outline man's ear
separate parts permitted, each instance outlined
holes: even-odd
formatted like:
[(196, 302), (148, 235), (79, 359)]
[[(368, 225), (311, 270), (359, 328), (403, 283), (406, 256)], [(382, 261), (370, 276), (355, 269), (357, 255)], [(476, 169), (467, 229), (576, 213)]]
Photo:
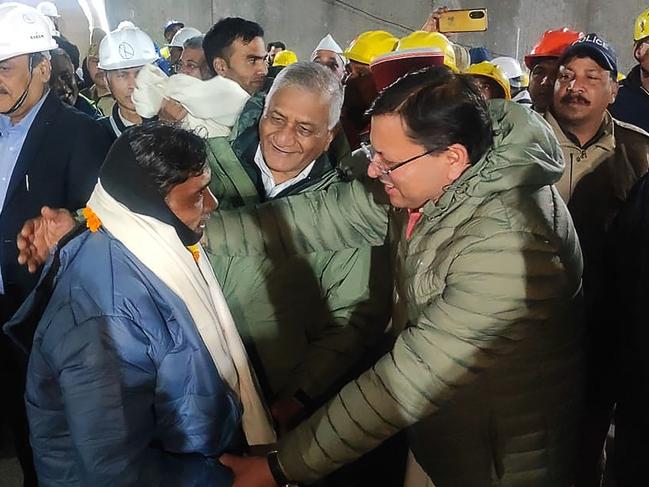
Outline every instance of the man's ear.
[(325, 151), (328, 151), (331, 143), (333, 140), (337, 132), (337, 126), (336, 126), (330, 130), (328, 130), (327, 136), (327, 140), (325, 148)]
[(224, 75), (228, 68), (228, 64), (225, 59), (224, 59), (220, 57), (216, 57), (213, 61), (213, 68), (217, 75), (222, 76)]
[(34, 73), (36, 73), (42, 82), (46, 85), (49, 81), (51, 76), (51, 62), (47, 58), (43, 58), (38, 65), (33, 68)]
[(447, 158), (448, 168), (448, 178), (451, 182), (457, 180), (470, 166), (470, 158), (466, 147), (461, 144), (456, 143), (448, 147), (445, 152), (445, 157)]

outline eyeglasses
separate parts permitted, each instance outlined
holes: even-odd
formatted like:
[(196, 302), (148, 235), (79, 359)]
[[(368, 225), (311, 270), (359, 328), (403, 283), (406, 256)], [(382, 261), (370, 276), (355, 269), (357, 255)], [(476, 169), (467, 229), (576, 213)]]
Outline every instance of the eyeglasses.
[(432, 149), (404, 161), (392, 164), (388, 167), (380, 163), (376, 159), (378, 154), (371, 144), (361, 143), (361, 149), (372, 165), (373, 163), (381, 172), (380, 181), (391, 181), (390, 174), (401, 167), (420, 158), (431, 154), (437, 151), (437, 149)]

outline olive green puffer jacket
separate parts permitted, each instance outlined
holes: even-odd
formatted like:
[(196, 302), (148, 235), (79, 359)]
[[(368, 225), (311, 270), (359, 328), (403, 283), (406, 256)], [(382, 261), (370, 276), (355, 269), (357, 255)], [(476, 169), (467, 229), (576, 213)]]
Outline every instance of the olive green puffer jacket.
[(216, 215), (212, 228), (226, 234), (232, 227), (244, 228), (245, 241), (214, 242), (213, 251), (227, 253), (283, 253), (342, 247), (363, 240), (379, 244), (388, 233), (395, 253), (396, 287), (393, 322), (404, 329), (390, 352), (279, 443), (279, 460), (289, 479), (309, 483), (366, 452), (400, 429), (409, 428), (411, 450), (437, 487), (567, 487), (573, 483), (577, 421), (582, 399), (582, 332), (580, 309), (582, 261), (578, 242), (567, 209), (553, 186), (563, 171), (561, 149), (549, 126), (538, 115), (514, 103), (496, 102), (489, 104), (495, 131), (493, 149), (454, 183), (437, 203), (428, 202), (410, 240), (405, 238), (406, 212), (377, 204), (378, 197), (361, 184), (332, 186), (327, 192), (288, 198), (245, 212), (224, 212)]
[[(364, 243), (358, 247), (273, 259), (262, 255), (231, 257), (208, 253), (213, 268), (222, 286), (224, 294), (268, 400), (295, 396), (307, 406), (327, 400), (348, 380), (359, 373), (365, 358), (382, 339), (390, 316), (391, 284), (384, 277), (390, 273), (387, 250)], [(210, 188), (217, 198), (221, 208), (231, 208), (258, 203), (266, 199), (253, 158), (259, 143), (258, 126), (262, 111), (264, 96), (256, 95), (246, 105), (230, 138), (208, 139), (208, 159), (212, 172)], [(330, 163), (327, 155), (323, 154), (316, 162), (307, 178), (282, 192), (279, 197), (298, 193), (319, 191), (344, 179)], [(229, 238), (235, 238), (234, 233), (229, 231)]]

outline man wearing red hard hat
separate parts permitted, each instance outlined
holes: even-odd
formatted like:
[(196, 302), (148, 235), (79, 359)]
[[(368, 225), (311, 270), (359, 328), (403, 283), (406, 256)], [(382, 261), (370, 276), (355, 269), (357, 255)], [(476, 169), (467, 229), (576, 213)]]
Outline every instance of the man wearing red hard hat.
[(583, 37), (583, 33), (563, 28), (555, 30), (549, 30), (544, 33), (529, 54), (525, 56), (525, 63), (530, 71), (529, 93), (533, 103), (533, 107), (536, 111), (544, 113), (551, 104), (558, 65), (558, 60), (566, 48), (579, 39)]

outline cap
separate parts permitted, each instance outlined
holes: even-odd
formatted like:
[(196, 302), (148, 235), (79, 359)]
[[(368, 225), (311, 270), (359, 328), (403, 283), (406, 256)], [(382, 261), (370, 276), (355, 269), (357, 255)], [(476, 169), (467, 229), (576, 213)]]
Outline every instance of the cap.
[(319, 43), (314, 50), (314, 52), (321, 50), (328, 50), (338, 54), (343, 54), (343, 50), (340, 46), (335, 40), (331, 34), (327, 34)]
[(377, 90), (380, 91), (408, 73), (433, 66), (440, 66), (444, 65), (444, 54), (440, 49), (434, 48), (416, 48), (392, 52), (375, 58), (370, 65), (370, 70), (372, 74)]
[(618, 72), (617, 61), (617, 57), (614, 49), (602, 38), (595, 33), (590, 33), (572, 44), (566, 49), (560, 58), (559, 63), (562, 64), (566, 60), (580, 54), (584, 54), (590, 57), (604, 69), (611, 72), (616, 77)]

